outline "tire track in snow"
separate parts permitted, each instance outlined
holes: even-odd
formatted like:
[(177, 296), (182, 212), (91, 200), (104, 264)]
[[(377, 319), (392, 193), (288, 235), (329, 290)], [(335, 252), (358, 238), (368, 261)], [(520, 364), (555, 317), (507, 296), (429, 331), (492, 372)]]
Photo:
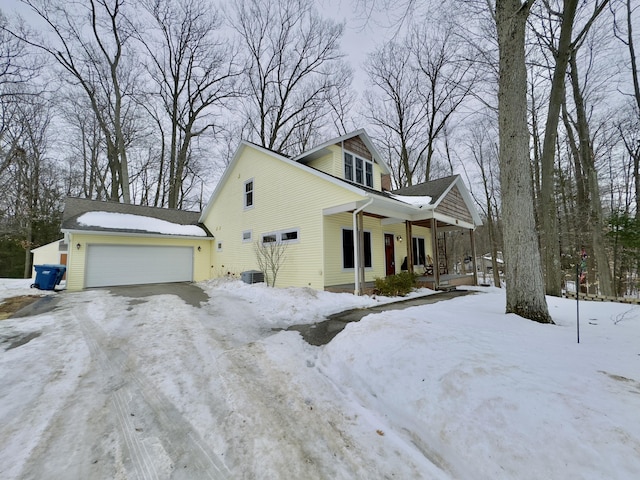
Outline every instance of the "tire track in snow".
[[(220, 480), (230, 478), (231, 474), (227, 467), (208, 446), (173, 404), (163, 395), (143, 376), (135, 372), (127, 362), (131, 357), (122, 348), (109, 346), (109, 336), (94, 322), (85, 317), (81, 318), (76, 315), (76, 319), (81, 329), (93, 356), (97, 361), (105, 377), (110, 379), (110, 386), (114, 411), (124, 443), (137, 477), (145, 479), (164, 478), (165, 470), (156, 468), (158, 462), (163, 460), (156, 448), (151, 452), (146, 443), (153, 443), (155, 434), (171, 464), (163, 469), (171, 469), (171, 478), (179, 478)], [(145, 428), (136, 427), (133, 418), (133, 407), (140, 410), (135, 415), (136, 422), (144, 422)], [(120, 381), (114, 386), (113, 379)]]

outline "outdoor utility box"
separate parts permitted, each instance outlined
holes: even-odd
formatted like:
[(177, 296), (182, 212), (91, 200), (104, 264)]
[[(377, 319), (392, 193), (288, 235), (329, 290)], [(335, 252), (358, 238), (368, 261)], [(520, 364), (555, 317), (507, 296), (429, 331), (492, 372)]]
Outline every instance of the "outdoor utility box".
[(255, 270), (246, 271), (241, 273), (241, 277), (242, 281), (248, 284), (259, 283), (264, 283), (264, 276), (263, 272)]
[(66, 265), (58, 265), (46, 264), (44, 265), (35, 265), (34, 268), (36, 272), (36, 276), (35, 283), (30, 286), (33, 287), (43, 290), (54, 290), (56, 285), (58, 285), (64, 276), (66, 269)]

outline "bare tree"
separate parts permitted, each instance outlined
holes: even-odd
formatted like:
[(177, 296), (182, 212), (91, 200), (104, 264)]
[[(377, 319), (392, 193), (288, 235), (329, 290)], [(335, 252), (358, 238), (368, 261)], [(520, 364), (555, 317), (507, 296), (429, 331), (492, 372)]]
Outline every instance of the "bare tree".
[(1, 220), (11, 226), (10, 236), (20, 244), (24, 252), (24, 265), (23, 276), (28, 279), (31, 275), (31, 249), (52, 240), (44, 230), (52, 226), (53, 235), (58, 236), (59, 220), (58, 212), (62, 193), (58, 168), (47, 156), (48, 145), (49, 141), (48, 137), (52, 114), (48, 100), (42, 99), (35, 95), (22, 96), (16, 95), (16, 100), (11, 106), (15, 110), (10, 127), (7, 132), (12, 144), (18, 146), (13, 149), (8, 167), (0, 175), (0, 183), (3, 193), (0, 203), (0, 210), (6, 218)]
[(457, 26), (452, 22), (442, 19), (439, 23), (440, 27), (428, 26), (414, 27), (411, 36), (411, 47), (418, 73), (418, 94), (427, 110), (426, 122), (423, 134), (426, 144), (423, 161), (420, 166), (422, 182), (430, 180), (436, 142), (445, 134), (453, 116), (469, 96), (477, 78), (473, 63), (464, 55), (465, 45), (455, 33)]
[(28, 44), (48, 53), (67, 74), (71, 84), (80, 88), (87, 97), (104, 137), (111, 180), (110, 199), (130, 203), (129, 176), (126, 146), (133, 127), (130, 97), (135, 84), (136, 72), (133, 61), (127, 59), (125, 49), (131, 37), (122, 13), (127, 0), (86, 0), (65, 5), (51, 0), (22, 0), (48, 27), (47, 35), (39, 39), (12, 29), (12, 34)]
[(377, 127), (379, 135), (385, 144), (383, 149), (394, 152), (389, 160), (394, 170), (394, 179), (399, 186), (409, 185), (430, 179), (438, 141), (443, 140), (447, 154), (446, 134), (452, 118), (469, 95), (475, 79), (472, 69), (472, 63), (462, 55), (463, 43), (458, 41), (452, 23), (446, 23), (441, 27), (414, 26), (409, 34), (400, 42), (389, 42), (369, 56), (369, 62), (366, 69), (375, 90), (367, 93), (365, 116)]
[[(596, 156), (590, 131), (587, 110), (587, 105), (580, 79), (576, 57), (578, 46), (572, 52), (569, 62), (569, 69), (575, 112), (575, 118), (571, 119), (571, 125), (576, 131), (578, 143), (574, 146), (574, 151), (577, 155), (583, 173), (585, 198), (584, 210), (588, 215), (588, 230), (591, 236), (590, 243), (596, 264), (599, 281), (599, 291), (606, 296), (613, 296), (613, 285), (608, 256), (606, 252), (606, 246), (604, 230), (604, 222), (596, 162)], [(595, 272), (594, 264), (589, 264), (590, 271)]]
[(226, 101), (239, 95), (238, 80), (241, 70), (236, 63), (237, 54), (227, 39), (218, 34), (222, 20), (203, 0), (151, 0), (142, 2), (152, 19), (153, 28), (140, 27), (137, 37), (147, 50), (149, 61), (147, 69), (155, 85), (169, 123), (168, 131), (170, 144), (168, 151), (168, 206), (173, 209), (182, 205), (181, 195), (184, 176), (189, 170), (190, 150), (193, 146), (192, 140), (208, 131), (213, 131)]
[(365, 98), (366, 110), (363, 115), (369, 119), (377, 130), (378, 140), (383, 146), (383, 151), (389, 151), (388, 159), (392, 169), (395, 183), (399, 187), (413, 184), (416, 170), (428, 146), (423, 130), (427, 120), (428, 108), (419, 96), (417, 73), (411, 62), (411, 51), (406, 45), (389, 42), (374, 53), (370, 54), (366, 68), (369, 78), (376, 90), (367, 92)]
[(467, 140), (467, 144), (479, 172), (482, 192), (482, 198), (477, 200), (477, 204), (483, 209), (488, 232), (492, 266), (493, 281), (496, 287), (501, 287), (500, 273), (501, 267), (498, 263), (498, 251), (502, 242), (501, 241), (498, 227), (499, 223), (499, 176), (498, 155), (498, 147), (495, 141), (495, 126), (485, 117), (473, 127)]
[[(562, 11), (553, 10), (550, 2), (543, 2), (547, 21), (550, 25), (546, 35), (538, 30), (538, 39), (550, 50), (555, 61), (552, 79), (541, 159), (541, 209), (540, 220), (542, 227), (542, 239), (541, 244), (545, 270), (546, 294), (560, 296), (562, 284), (562, 271), (560, 263), (560, 250), (557, 218), (555, 160), (557, 133), (561, 107), (564, 96), (565, 75), (571, 53), (583, 39), (597, 18), (610, 0), (596, 1), (593, 12), (572, 40), (574, 22), (579, 0), (564, 0)], [(561, 23), (559, 39), (554, 38), (552, 17), (558, 17)], [(541, 23), (545, 26), (545, 19)]]
[(318, 130), (323, 127), (325, 114), (331, 112), (338, 101), (339, 94), (350, 82), (351, 70), (343, 63), (339, 43), (343, 30), (343, 25), (321, 18), (314, 8), (312, 0), (242, 0), (236, 5), (233, 26), (242, 39), (248, 58), (247, 88), (248, 94), (245, 104), (245, 128), (248, 136), (264, 147), (286, 153), (298, 153), (301, 149), (300, 140), (308, 142), (309, 135), (318, 134)]
[(517, 0), (496, 0), (495, 16), (499, 47), (499, 90), (498, 94), (499, 148), (503, 224), (505, 271), (507, 296), (506, 313), (515, 313), (523, 317), (543, 323), (552, 323), (546, 302), (538, 241), (535, 229), (534, 200), (531, 182), (531, 167), (529, 157), (529, 135), (527, 123), (527, 75), (525, 61), (525, 42), (526, 24), (532, 2)]
[[(627, 94), (631, 98), (632, 108), (629, 122), (637, 127), (640, 123), (640, 71), (638, 67), (638, 61), (635, 49), (635, 43), (633, 29), (634, 24), (633, 19), (639, 6), (633, 6), (631, 0), (621, 0), (617, 3), (623, 3), (623, 20), (619, 22), (614, 9), (614, 33), (617, 39), (627, 48), (629, 60), (629, 71), (631, 78), (633, 92)], [(640, 218), (640, 141), (627, 141), (628, 136), (622, 135), (626, 149), (633, 160), (634, 184), (635, 190), (636, 218)]]
[(286, 257), (287, 244), (278, 241), (266, 242), (259, 241), (254, 244), (254, 249), (259, 268), (263, 272), (267, 285), (274, 287), (276, 283), (278, 274), (285, 261)]
[(26, 45), (8, 31), (9, 22), (0, 10), (0, 175), (7, 168), (11, 159), (15, 157), (15, 149), (20, 147), (9, 139), (15, 140), (14, 136), (8, 135), (8, 131), (13, 121), (13, 116), (17, 113), (16, 104), (20, 102), (25, 94), (36, 94), (32, 90), (27, 92), (41, 66), (38, 61), (29, 51)]

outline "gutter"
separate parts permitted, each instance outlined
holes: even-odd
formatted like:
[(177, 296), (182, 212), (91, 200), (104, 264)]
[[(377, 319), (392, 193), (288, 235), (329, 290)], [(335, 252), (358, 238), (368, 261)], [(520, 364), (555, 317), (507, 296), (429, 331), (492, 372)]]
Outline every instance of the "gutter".
[(373, 203), (374, 199), (370, 197), (367, 203), (353, 211), (353, 224), (354, 246), (354, 258), (355, 280), (355, 287), (354, 294), (359, 296), (362, 293), (360, 289), (360, 268), (359, 264), (360, 236), (358, 230), (357, 219), (357, 215), (361, 212), (367, 207)]

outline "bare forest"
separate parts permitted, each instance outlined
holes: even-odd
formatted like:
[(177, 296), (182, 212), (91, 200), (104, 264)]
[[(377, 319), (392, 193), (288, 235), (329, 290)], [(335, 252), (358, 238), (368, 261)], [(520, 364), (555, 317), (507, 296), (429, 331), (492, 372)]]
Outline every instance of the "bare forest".
[[(583, 250), (588, 257), (580, 289), (606, 296), (637, 295), (640, 255), (640, 83), (636, 50), (640, 48), (640, 4), (629, 0), (470, 0), (450, 2), (367, 0), (353, 1), (351, 18), (335, 19), (329, 0), (241, 0), (232, 3), (201, 0), (15, 0), (0, 9), (0, 277), (31, 276), (30, 250), (59, 238), (60, 211), (67, 196), (200, 211), (242, 138), (290, 156), (356, 128), (366, 128), (391, 168), (393, 187), (400, 188), (455, 173), (464, 176), (485, 221), (478, 233), (477, 252), (492, 261), (493, 284), (507, 283), (507, 310), (540, 321), (549, 321), (544, 295), (558, 295), (573, 285)], [(468, 244), (452, 236), (449, 241), (451, 269), (462, 268), (471, 253), (457, 247)], [(364, 39), (358, 46), (345, 41), (345, 32), (359, 24)], [(353, 49), (367, 49), (363, 63), (350, 61)]]

